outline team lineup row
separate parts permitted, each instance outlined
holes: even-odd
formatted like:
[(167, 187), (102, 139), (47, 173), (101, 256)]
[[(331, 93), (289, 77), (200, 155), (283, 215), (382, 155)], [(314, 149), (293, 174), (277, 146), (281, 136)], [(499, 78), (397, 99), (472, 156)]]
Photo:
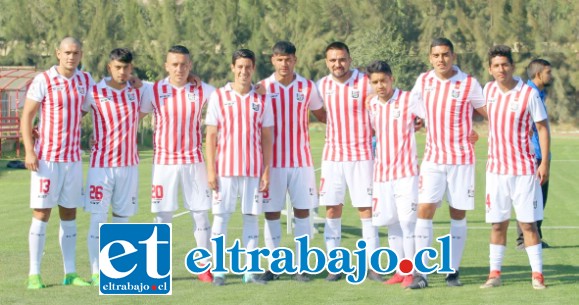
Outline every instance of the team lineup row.
[[(227, 236), (228, 222), (240, 199), (243, 222), (242, 243), (247, 251), (257, 248), (259, 236), (258, 215), (265, 212), (264, 245), (272, 250), (280, 246), (281, 233), (280, 216), (288, 193), (295, 214), (295, 236), (311, 235), (310, 210), (318, 203), (326, 207), (325, 240), (327, 252), (340, 246), (342, 211), (346, 189), (359, 213), (368, 254), (379, 247), (378, 226), (388, 226), (388, 245), (402, 258), (412, 259), (417, 251), (429, 247), (433, 240), (432, 218), (446, 193), (451, 215), (451, 267), (457, 272), (446, 275), (447, 286), (460, 286), (459, 269), (467, 233), (466, 211), (474, 209), (474, 160), (472, 115), (475, 110), (488, 120), (489, 144), (486, 189), (486, 222), (491, 223), (490, 274), (482, 289), (499, 286), (510, 212), (514, 207), (532, 269), (532, 286), (537, 289), (545, 288), (542, 272), (542, 246), (536, 222), (543, 217), (541, 185), (548, 181), (549, 159), (537, 163), (534, 148), (549, 156), (550, 137), (546, 110), (539, 92), (513, 75), (514, 67), (510, 48), (496, 45), (489, 50), (489, 73), (496, 79), (482, 88), (478, 81), (453, 64), (456, 57), (452, 43), (446, 38), (433, 39), (428, 55), (433, 69), (420, 75), (410, 93), (395, 88), (391, 67), (380, 59), (367, 66), (365, 73), (350, 67), (352, 61), (347, 44), (335, 41), (326, 47), (325, 58), (330, 74), (313, 83), (295, 72), (296, 47), (285, 40), (274, 44), (271, 60), (275, 72), (255, 86), (251, 83), (256, 61), (253, 51), (241, 48), (233, 53), (231, 64), (234, 81), (217, 89), (191, 75), (192, 62), (188, 49), (178, 45), (168, 49), (165, 66), (168, 77), (151, 85), (132, 82), (132, 53), (126, 49), (114, 49), (109, 55), (108, 71), (110, 75), (95, 85), (90, 75), (77, 69), (82, 55), (81, 43), (73, 37), (64, 38), (56, 52), (59, 64), (36, 77), (30, 87), (22, 114), (22, 132), (26, 153), (26, 167), (32, 171), (30, 205), (34, 212), (29, 236), (30, 262), (28, 289), (45, 288), (39, 273), (47, 224), (53, 207), (60, 206), (60, 239), (65, 271), (64, 285), (99, 285), (99, 223), (105, 223), (112, 206), (112, 222), (125, 223), (137, 212), (138, 158), (136, 135), (139, 119), (151, 113), (155, 120), (151, 208), (157, 223), (169, 223), (178, 207), (177, 191), (181, 187), (185, 206), (193, 218), (197, 248), (211, 249), (211, 236)], [(81, 202), (91, 215), (87, 241), (93, 281), (87, 283), (76, 274), (76, 209)], [(327, 127), (318, 197), (308, 131), (309, 111)], [(80, 117), (91, 112), (93, 129), (90, 163), (84, 197), (80, 151)], [(427, 274), (398, 272), (385, 282), (417, 290), (428, 286)], [(418, 121), (426, 127), (426, 148), (419, 171), (414, 133)], [(263, 284), (278, 277), (268, 270), (263, 275), (244, 274), (243, 282)], [(225, 285), (225, 274), (206, 272), (197, 277), (218, 286)], [(205, 121), (206, 152), (202, 158), (202, 107), (207, 107)], [(39, 112), (38, 136), (33, 138), (32, 121)], [(367, 273), (370, 280), (382, 281), (381, 275), (371, 270)], [(325, 280), (338, 282), (343, 275), (330, 273)], [(295, 281), (309, 282), (307, 274), (295, 274)], [(213, 211), (213, 224), (209, 222), (208, 209)], [(373, 134), (377, 140), (374, 153), (372, 147)], [(533, 146), (531, 134), (539, 140)]]

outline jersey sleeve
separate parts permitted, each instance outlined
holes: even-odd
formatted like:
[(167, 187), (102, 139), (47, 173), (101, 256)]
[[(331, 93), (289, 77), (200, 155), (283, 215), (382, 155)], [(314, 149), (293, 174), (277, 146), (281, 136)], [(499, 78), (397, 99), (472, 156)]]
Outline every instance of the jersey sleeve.
[(421, 75), (417, 80), (413, 88), (410, 93), (409, 102), (411, 106), (414, 110), (417, 116), (421, 118), (425, 118), (425, 107), (423, 98), (422, 93), (422, 80), (421, 80), (423, 76)]
[(474, 108), (477, 109), (485, 106), (487, 104), (483, 95), (483, 91), (479, 82), (474, 78), (472, 78), (472, 82), (469, 94), (469, 100)]
[(47, 85), (44, 76), (43, 72), (42, 74), (38, 74), (33, 80), (28, 90), (26, 97), (28, 99), (33, 100), (37, 102), (41, 102), (43, 100), (47, 93)]
[(268, 96), (265, 100), (265, 106), (262, 126), (265, 127), (270, 127), (274, 126), (272, 103), (271, 99)]
[(81, 106), (81, 110), (84, 112), (89, 112), (93, 103), (95, 103), (94, 95), (93, 95), (96, 90), (95, 90), (94, 86), (89, 87), (89, 88), (85, 98), (84, 101)]
[(140, 111), (144, 113), (149, 113), (153, 112), (153, 102), (154, 98), (153, 91), (153, 86), (152, 84), (143, 82), (142, 93), (142, 97), (140, 107)]
[(312, 84), (312, 89), (310, 95), (310, 100), (309, 109), (312, 110), (318, 110), (322, 108), (323, 106), (323, 102), (320, 95), (318, 90), (316, 84)]
[(214, 91), (209, 98), (208, 107), (205, 120), (205, 125), (213, 126), (217, 126), (219, 121), (219, 98), (217, 92), (218, 91)]
[(529, 97), (529, 101), (527, 107), (528, 110), (531, 115), (532, 120), (535, 122), (540, 122), (548, 119), (548, 117), (546, 109), (537, 91), (533, 89)]
[(206, 83), (202, 82), (202, 89), (204, 93), (204, 98), (202, 102), (202, 105), (206, 105), (209, 101), (210, 98), (215, 91), (216, 89), (215, 87)]

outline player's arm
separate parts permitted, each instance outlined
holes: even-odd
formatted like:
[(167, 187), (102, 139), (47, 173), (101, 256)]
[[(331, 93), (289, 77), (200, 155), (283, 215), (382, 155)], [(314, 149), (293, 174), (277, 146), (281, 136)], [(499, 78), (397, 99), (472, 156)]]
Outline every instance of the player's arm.
[(270, 171), (272, 161), (273, 143), (273, 127), (262, 127), (261, 142), (263, 156), (264, 168), (261, 179), (260, 184), (260, 192), (265, 192), (269, 191)]
[(475, 111), (481, 115), (484, 119), (488, 120), (488, 114), (486, 109), (486, 105), (478, 108), (475, 108)]
[(206, 156), (207, 162), (206, 162), (208, 178), (208, 183), (210, 188), (215, 191), (218, 191), (218, 182), (215, 165), (216, 161), (217, 138), (218, 132), (217, 126), (211, 125), (206, 125)]
[(541, 163), (538, 168), (537, 175), (540, 180), (541, 185), (548, 181), (549, 177), (550, 165), (550, 159), (548, 158), (550, 150), (550, 131), (548, 119), (534, 123), (537, 129), (537, 130), (541, 152), (542, 156), (544, 156)]
[(37, 156), (34, 150), (33, 125), (33, 122), (36, 115), (40, 106), (38, 102), (30, 99), (26, 99), (22, 112), (20, 129), (22, 136), (23, 142), (25, 149), (25, 164), (26, 168), (33, 171), (37, 171), (38, 167), (38, 161)]
[(312, 114), (315, 116), (318, 121), (325, 124), (327, 120), (327, 114), (325, 108), (322, 107), (322, 108), (316, 110), (312, 110)]

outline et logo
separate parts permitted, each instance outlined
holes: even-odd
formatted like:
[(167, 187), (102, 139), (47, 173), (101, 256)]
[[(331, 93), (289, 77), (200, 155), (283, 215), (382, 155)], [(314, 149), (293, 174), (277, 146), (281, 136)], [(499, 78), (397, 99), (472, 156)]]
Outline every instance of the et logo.
[(102, 223), (100, 227), (99, 256), (100, 276), (99, 290), (101, 295), (172, 295), (172, 224), (147, 224), (125, 223)]

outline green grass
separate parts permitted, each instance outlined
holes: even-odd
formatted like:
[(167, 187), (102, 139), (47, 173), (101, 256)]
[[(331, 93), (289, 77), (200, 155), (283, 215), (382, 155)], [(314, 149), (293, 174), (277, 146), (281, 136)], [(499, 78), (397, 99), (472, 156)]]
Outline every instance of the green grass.
[[(25, 283), (28, 271), (28, 246), (27, 235), (31, 218), (29, 206), (29, 173), (24, 170), (8, 170), (5, 165), (8, 160), (0, 160), (0, 188), (2, 192), (0, 224), (2, 231), (0, 238), (0, 304), (296, 304), (385, 304), (389, 303), (414, 304), (564, 304), (575, 303), (579, 279), (579, 265), (577, 261), (579, 246), (579, 234), (577, 200), (579, 192), (576, 186), (579, 169), (579, 137), (565, 136), (554, 136), (550, 192), (543, 229), (545, 238), (553, 247), (544, 251), (544, 270), (548, 290), (535, 292), (530, 286), (530, 270), (526, 253), (514, 250), (514, 228), (509, 229), (509, 239), (503, 271), (503, 287), (483, 291), (477, 287), (483, 283), (488, 272), (488, 247), (489, 225), (484, 222), (484, 171), (487, 141), (483, 138), (477, 145), (477, 163), (476, 210), (468, 215), (469, 223), (468, 240), (461, 268), (462, 288), (447, 288), (441, 275), (430, 276), (430, 288), (419, 291), (409, 291), (372, 282), (365, 282), (360, 285), (350, 285), (345, 282), (329, 283), (323, 280), (325, 273), (314, 277), (314, 281), (306, 284), (290, 281), (288, 276), (264, 286), (242, 284), (239, 276), (228, 276), (228, 286), (216, 287), (195, 281), (185, 268), (183, 261), (186, 254), (194, 245), (191, 218), (187, 215), (174, 219), (173, 231), (173, 295), (164, 297), (124, 296), (99, 296), (97, 287), (61, 287), (63, 269), (58, 241), (58, 216), (55, 210), (49, 225), (41, 275), (48, 287), (39, 291), (27, 291)], [(151, 222), (153, 218), (149, 208), (152, 152), (146, 151), (141, 154), (139, 203), (141, 209), (131, 222)], [(82, 277), (90, 277), (86, 243), (89, 215), (79, 209), (78, 218), (77, 270)], [(352, 249), (361, 232), (357, 213), (347, 202), (344, 215), (343, 246)], [(448, 232), (448, 209), (444, 205), (435, 216), (435, 236), (441, 236)], [(317, 129), (312, 134), (314, 158), (318, 168), (323, 144), (324, 132)], [(241, 217), (236, 213), (230, 224), (230, 237), (239, 237), (241, 232)], [(322, 234), (316, 234), (312, 245), (324, 248)], [(292, 247), (291, 236), (283, 234), (282, 246)], [(381, 228), (381, 245), (386, 246), (386, 230)], [(421, 132), (418, 136), (420, 150), (423, 146), (424, 136)]]

